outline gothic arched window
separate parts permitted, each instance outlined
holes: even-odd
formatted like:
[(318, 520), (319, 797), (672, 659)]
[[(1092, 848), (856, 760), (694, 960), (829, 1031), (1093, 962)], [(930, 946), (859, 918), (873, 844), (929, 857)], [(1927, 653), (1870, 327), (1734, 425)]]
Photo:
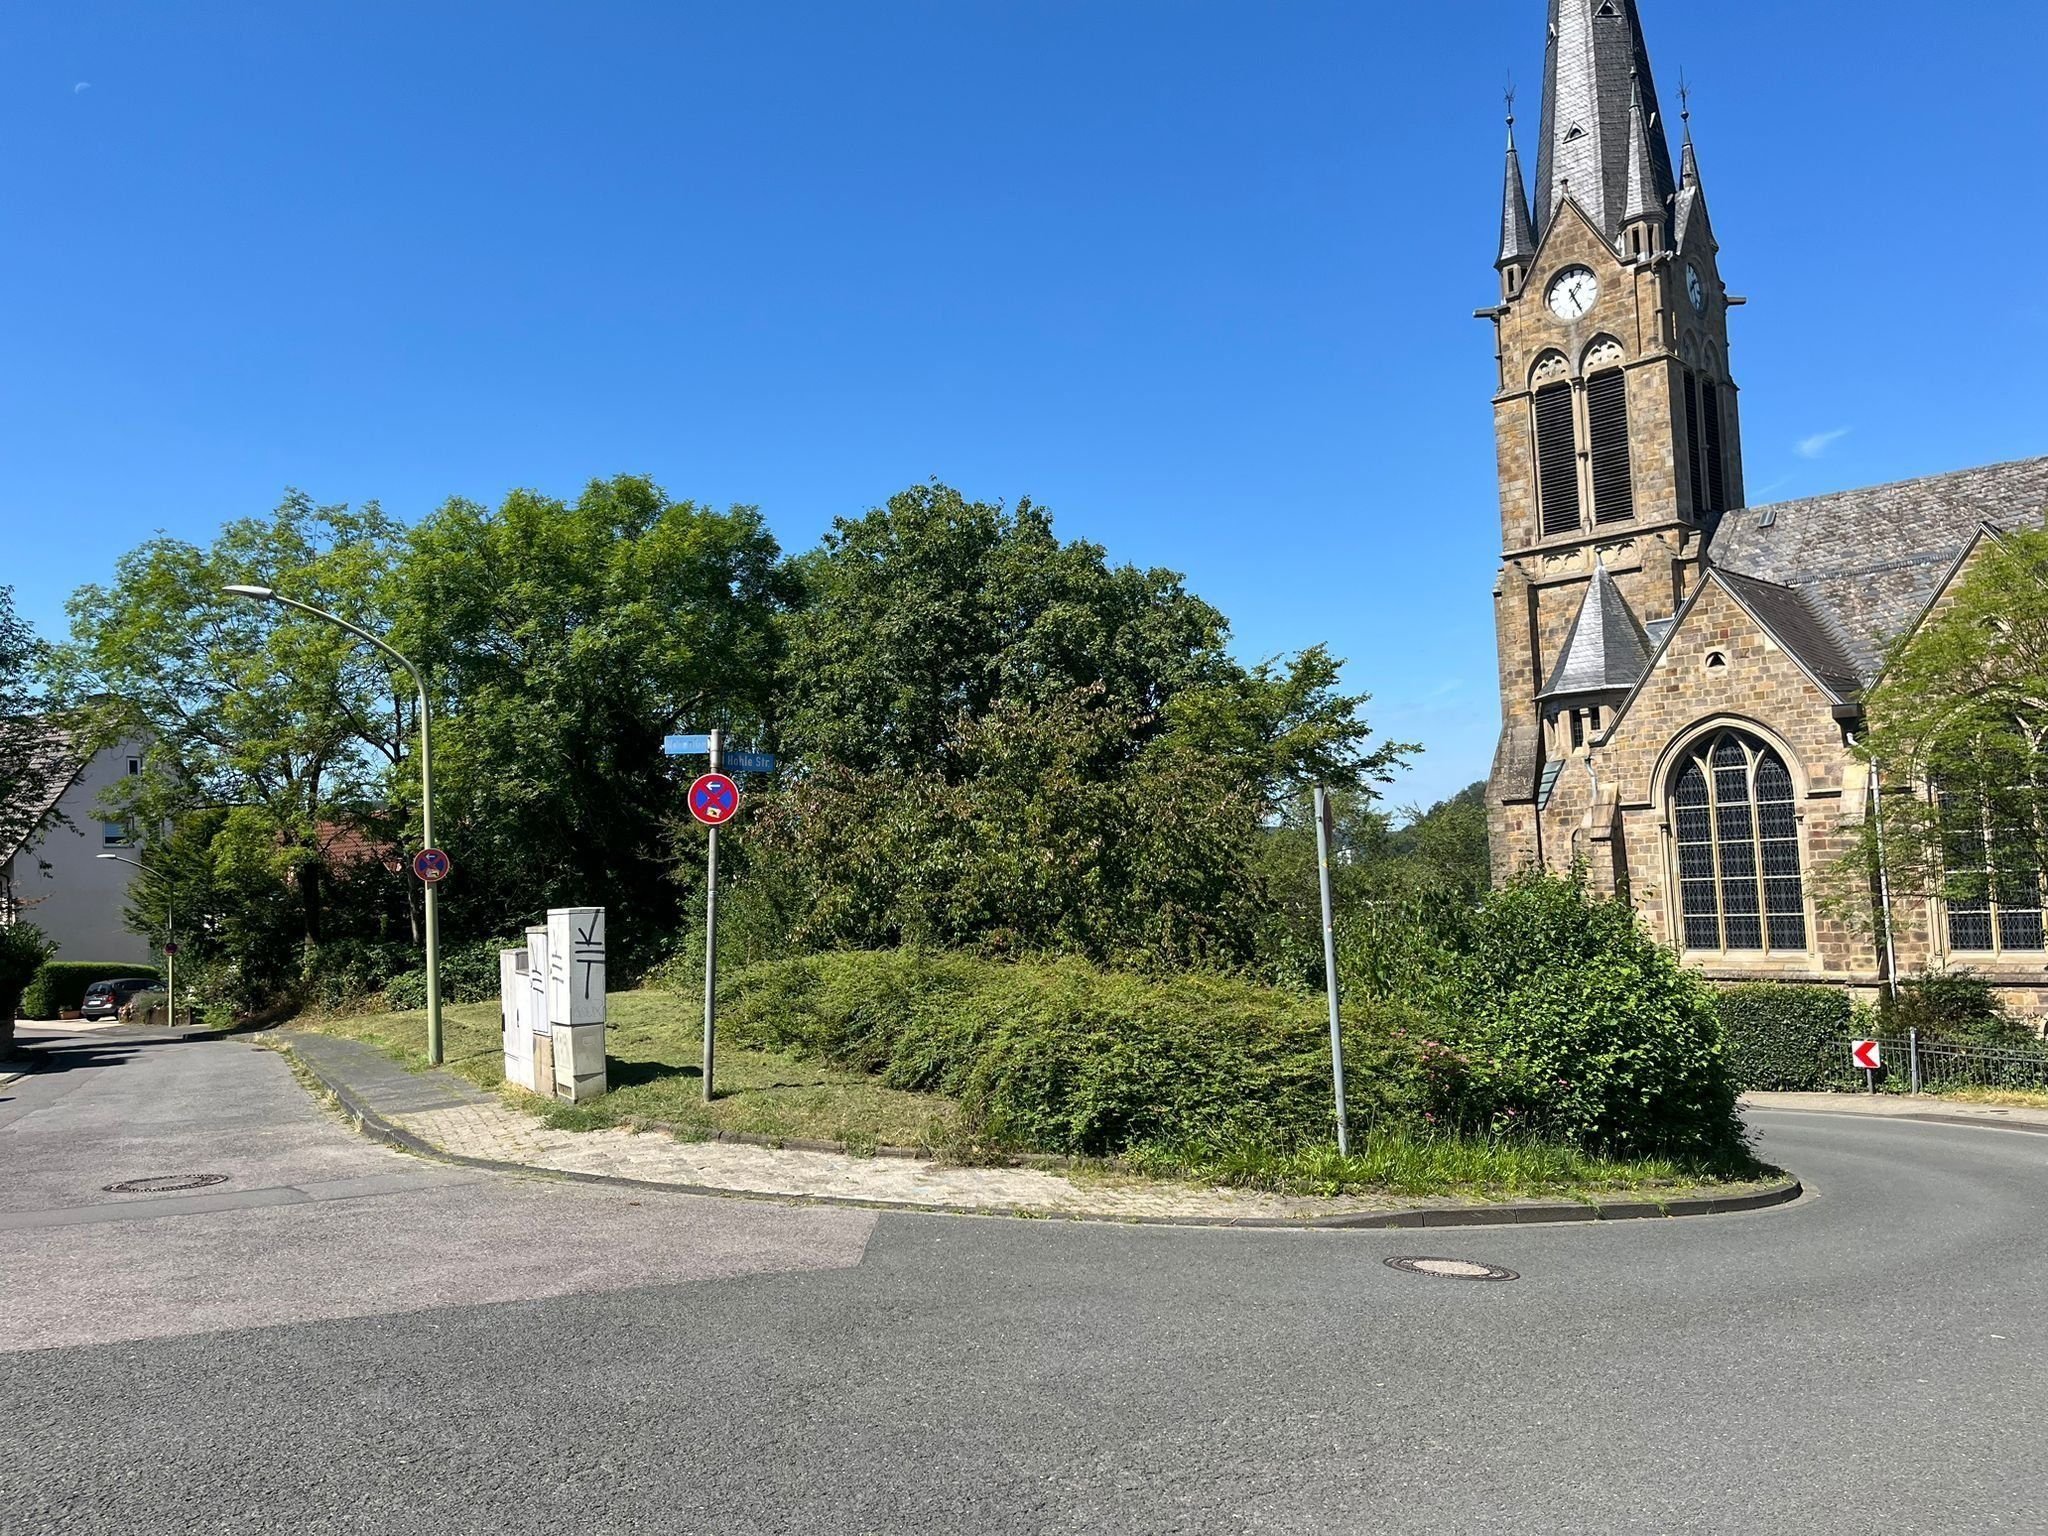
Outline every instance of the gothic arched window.
[(1742, 733), (1726, 730), (1695, 745), (1679, 767), (1673, 785), (1674, 824), (1685, 949), (1699, 951), (1805, 951), (1808, 943), (1795, 790), (1785, 763), (1771, 748)]

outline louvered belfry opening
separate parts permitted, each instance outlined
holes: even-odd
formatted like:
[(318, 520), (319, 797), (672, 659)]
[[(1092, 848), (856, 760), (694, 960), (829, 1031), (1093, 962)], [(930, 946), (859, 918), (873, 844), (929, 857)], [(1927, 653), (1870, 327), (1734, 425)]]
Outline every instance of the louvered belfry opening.
[(1697, 951), (1804, 951), (1808, 942), (1795, 790), (1789, 771), (1774, 750), (1738, 732), (1723, 732), (1690, 753), (1674, 784), (1674, 824), (1685, 948)]
[(1535, 395), (1536, 443), (1542, 530), (1545, 536), (1578, 531), (1582, 526), (1576, 456), (1575, 430), (1571, 385), (1563, 380), (1540, 388)]
[(1684, 399), (1687, 451), (1690, 474), (1691, 501), (1695, 516), (1703, 515), (1709, 510), (1703, 476), (1698, 383), (1696, 376), (1688, 370), (1684, 374)]
[(1723, 445), (1721, 388), (1717, 382), (1707, 381), (1702, 386), (1702, 411), (1704, 431), (1705, 470), (1709, 510), (1717, 512), (1727, 509), (1727, 501)]
[(1631, 520), (1634, 515), (1626, 376), (1619, 368), (1597, 373), (1586, 383), (1595, 521), (1601, 525)]

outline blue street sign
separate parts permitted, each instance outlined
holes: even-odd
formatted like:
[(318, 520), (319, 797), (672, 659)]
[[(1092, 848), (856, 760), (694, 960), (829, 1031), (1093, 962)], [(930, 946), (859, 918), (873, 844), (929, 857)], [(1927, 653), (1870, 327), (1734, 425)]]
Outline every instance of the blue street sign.
[(670, 756), (693, 755), (708, 755), (710, 748), (710, 738), (708, 734), (683, 734), (667, 736), (663, 744), (664, 754)]
[(777, 765), (777, 759), (774, 754), (745, 751), (728, 751), (722, 754), (722, 768), (728, 772), (769, 773), (774, 771)]

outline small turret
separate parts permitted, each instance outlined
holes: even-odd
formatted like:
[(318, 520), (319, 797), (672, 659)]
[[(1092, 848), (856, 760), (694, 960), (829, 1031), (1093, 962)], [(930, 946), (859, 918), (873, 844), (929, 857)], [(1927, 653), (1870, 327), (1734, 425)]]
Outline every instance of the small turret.
[(1665, 195), (1658, 181), (1650, 133), (1653, 127), (1643, 103), (1639, 77), (1632, 74), (1629, 131), (1629, 155), (1622, 225), (1623, 246), (1626, 253), (1637, 258), (1655, 256), (1663, 250), (1667, 213)]
[(1536, 249), (1526, 188), (1513, 132), (1515, 120), (1511, 101), (1507, 121), (1508, 127), (1503, 201), (1501, 250), (1496, 264), (1502, 275), (1503, 297), (1509, 299), (1517, 296), (1526, 280)]

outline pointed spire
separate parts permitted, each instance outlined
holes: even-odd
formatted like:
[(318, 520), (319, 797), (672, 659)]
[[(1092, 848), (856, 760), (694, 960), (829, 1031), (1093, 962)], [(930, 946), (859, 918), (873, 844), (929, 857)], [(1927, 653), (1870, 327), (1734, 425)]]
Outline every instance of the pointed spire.
[(1660, 209), (1677, 189), (1636, 0), (1550, 0), (1543, 132), (1537, 173), (1535, 219), (1538, 236), (1543, 234), (1568, 195), (1618, 248), (1630, 194), (1631, 161), (1635, 150), (1634, 105), (1640, 97), (1645, 155), (1642, 195)]
[(1520, 263), (1525, 265), (1533, 259), (1536, 248), (1525, 183), (1514, 136), (1513, 93), (1510, 89), (1508, 97), (1506, 165), (1503, 201), (1501, 250), (1496, 266), (1503, 269), (1512, 264)]
[(1680, 92), (1682, 105), (1683, 143), (1680, 185), (1690, 188), (1699, 188), (1700, 179), (1695, 150), (1690, 128), (1690, 87), (1681, 76)]
[(1642, 101), (1639, 77), (1632, 74), (1628, 165), (1625, 200), (1622, 218), (1623, 228), (1641, 222), (1662, 221), (1667, 210), (1655, 178), (1655, 164), (1649, 134), (1649, 125)]
[(1629, 606), (1601, 558), (1541, 697), (1622, 692), (1632, 688), (1647, 671), (1653, 649), (1645, 628)]

